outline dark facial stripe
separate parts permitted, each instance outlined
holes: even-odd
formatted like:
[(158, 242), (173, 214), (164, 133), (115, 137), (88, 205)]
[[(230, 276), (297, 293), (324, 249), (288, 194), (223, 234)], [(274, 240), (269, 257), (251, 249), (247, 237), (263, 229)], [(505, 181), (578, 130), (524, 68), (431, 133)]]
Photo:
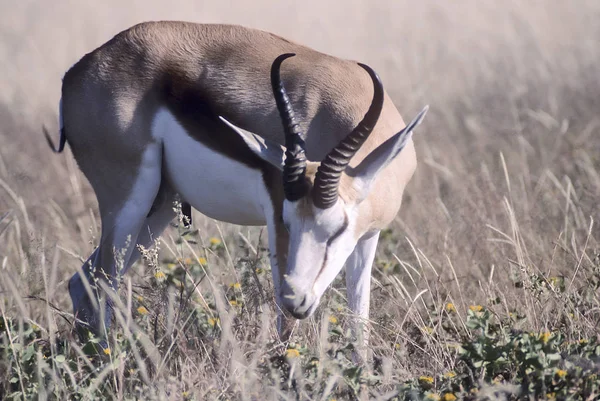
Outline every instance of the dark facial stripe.
[(315, 283), (316, 282), (324, 270), (326, 264), (328, 260), (328, 251), (329, 247), (347, 228), (349, 224), (349, 220), (347, 215), (345, 211), (344, 212), (344, 222), (340, 229), (330, 238), (327, 240), (326, 245), (326, 250), (324, 258), (318, 274), (317, 275), (315, 279)]

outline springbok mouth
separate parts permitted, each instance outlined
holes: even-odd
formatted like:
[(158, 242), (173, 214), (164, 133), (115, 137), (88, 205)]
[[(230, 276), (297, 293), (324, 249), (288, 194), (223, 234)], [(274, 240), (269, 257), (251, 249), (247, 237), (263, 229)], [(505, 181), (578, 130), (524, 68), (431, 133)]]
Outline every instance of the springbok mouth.
[(315, 302), (311, 305), (305, 310), (297, 310), (299, 309), (291, 310), (286, 308), (286, 309), (294, 318), (299, 320), (303, 320), (312, 316), (319, 305), (319, 301)]
[(296, 319), (302, 320), (307, 318), (313, 315), (317, 308), (319, 303), (319, 298), (313, 298), (310, 303), (305, 301), (301, 305), (286, 303), (284, 300), (284, 305), (285, 309)]

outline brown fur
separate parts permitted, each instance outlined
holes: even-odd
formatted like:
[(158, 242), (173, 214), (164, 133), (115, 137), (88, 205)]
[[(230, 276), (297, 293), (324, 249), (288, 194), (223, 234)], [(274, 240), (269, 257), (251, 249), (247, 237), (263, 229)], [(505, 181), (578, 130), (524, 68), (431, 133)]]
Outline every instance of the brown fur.
[[(85, 56), (65, 74), (63, 87), (64, 120), (67, 138), (80, 167), (95, 189), (103, 216), (111, 216), (131, 189), (141, 154), (150, 138), (150, 122), (158, 107), (166, 104), (193, 136), (214, 149), (251, 165), (257, 162), (251, 153), (242, 151), (243, 145), (223, 129), (207, 129), (207, 121), (212, 124), (214, 116), (221, 115), (240, 127), (282, 144), (285, 139), (270, 87), (269, 72), (272, 61), (282, 53), (293, 52), (298, 55), (282, 64), (282, 78), (292, 101), (301, 128), (306, 134), (306, 154), (310, 160), (319, 161), (361, 120), (369, 105), (373, 93), (372, 84), (368, 74), (354, 62), (332, 57), (266, 32), (237, 26), (172, 22), (149, 22), (137, 25), (117, 35), (104, 45)], [(361, 206), (359, 232), (382, 228), (393, 220), (400, 206), (403, 189), (417, 167), (414, 149), (411, 141), (399, 157), (380, 174), (371, 194)], [(403, 128), (404, 122), (386, 94), (383, 112), (373, 133), (352, 160), (351, 166), (356, 166), (370, 151)], [(340, 197), (349, 202), (354, 198), (350, 177), (344, 176), (340, 188)], [(309, 169), (308, 176), (312, 180), (315, 171)]]

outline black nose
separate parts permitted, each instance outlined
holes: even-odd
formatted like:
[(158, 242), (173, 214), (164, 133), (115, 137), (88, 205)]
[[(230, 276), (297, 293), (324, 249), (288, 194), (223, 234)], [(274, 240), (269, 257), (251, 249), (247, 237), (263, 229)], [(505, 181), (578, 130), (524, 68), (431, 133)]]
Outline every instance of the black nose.
[(309, 296), (306, 294), (299, 294), (294, 291), (287, 283), (284, 283), (282, 287), (281, 296), (283, 306), (291, 315), (297, 319), (302, 319), (306, 318), (311, 305), (308, 301), (309, 301)]

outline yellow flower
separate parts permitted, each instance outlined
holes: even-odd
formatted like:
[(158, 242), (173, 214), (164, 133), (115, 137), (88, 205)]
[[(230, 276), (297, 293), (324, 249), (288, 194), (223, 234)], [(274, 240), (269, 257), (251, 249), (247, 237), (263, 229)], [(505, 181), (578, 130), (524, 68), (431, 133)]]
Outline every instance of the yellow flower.
[(212, 236), (209, 240), (211, 245), (216, 246), (221, 244), (221, 240), (217, 238), (213, 237)]
[(438, 394), (434, 393), (428, 393), (425, 399), (427, 400), (438, 401), (440, 400), (440, 396)]
[(338, 323), (338, 319), (335, 316), (331, 315), (330, 317), (329, 315), (328, 321), (329, 319), (329, 323), (333, 324), (337, 324)]
[(481, 312), (483, 309), (484, 308), (480, 305), (473, 305), (469, 306), (469, 309), (474, 312)]
[(129, 369), (129, 374), (132, 375), (134, 375), (136, 373), (136, 369), (132, 368)]
[(430, 376), (420, 376), (418, 379), (419, 382), (422, 387), (428, 388), (432, 386), (434, 382), (434, 378)]
[(552, 335), (550, 332), (545, 332), (541, 334), (540, 335), (540, 339), (545, 345), (548, 342)]
[(559, 369), (556, 371), (556, 375), (560, 378), (562, 378), (566, 377), (566, 376), (568, 372), (565, 370)]
[(137, 312), (141, 315), (147, 315), (149, 313), (147, 309), (143, 306), (139, 306), (137, 309)]
[(154, 277), (159, 281), (162, 281), (166, 279), (166, 275), (161, 271), (159, 270), (154, 273)]
[(285, 356), (288, 358), (295, 358), (300, 356), (300, 354), (298, 350), (293, 348), (287, 348), (285, 352)]
[(241, 284), (238, 282), (236, 282), (230, 285), (230, 287), (234, 289), (239, 290), (241, 289)]
[(457, 398), (454, 394), (450, 393), (445, 393), (443, 397), (442, 398), (443, 401), (453, 401), (457, 400)]
[(434, 329), (426, 326), (421, 329), (427, 334), (432, 335), (434, 331)]
[(453, 371), (449, 371), (445, 373), (444, 376), (445, 377), (450, 379), (456, 377), (456, 373)]
[(394, 347), (396, 350), (400, 350), (401, 349), (401, 345), (399, 343), (395, 343), (394, 346)]
[(546, 394), (546, 398), (549, 400), (555, 400), (556, 398), (556, 394), (553, 392)]
[(166, 266), (169, 270), (173, 270), (178, 266), (174, 263), (167, 263)]
[(212, 318), (212, 317), (208, 319), (208, 324), (212, 327), (214, 327), (219, 324), (219, 318)]
[(188, 391), (184, 391), (183, 393), (182, 391), (182, 397), (187, 398), (185, 397), (189, 397), (189, 393)]
[(447, 312), (450, 313), (455, 313), (456, 311), (456, 309), (453, 303), (447, 303), (445, 307)]
[(264, 273), (264, 269), (260, 268), (256, 268), (255, 271), (257, 275), (259, 275), (263, 273)]
[(238, 300), (229, 300), (229, 304), (232, 306), (237, 306), (240, 304), (236, 301)]
[(136, 297), (135, 297), (138, 302), (142, 302), (144, 299), (144, 297), (140, 295), (136, 295)]
[(207, 263), (207, 259), (204, 257), (200, 257), (199, 256), (198, 261), (201, 265), (206, 265)]
[(111, 353), (111, 349), (107, 347), (108, 348), (104, 348), (103, 351), (103, 353), (106, 355), (110, 355)]

